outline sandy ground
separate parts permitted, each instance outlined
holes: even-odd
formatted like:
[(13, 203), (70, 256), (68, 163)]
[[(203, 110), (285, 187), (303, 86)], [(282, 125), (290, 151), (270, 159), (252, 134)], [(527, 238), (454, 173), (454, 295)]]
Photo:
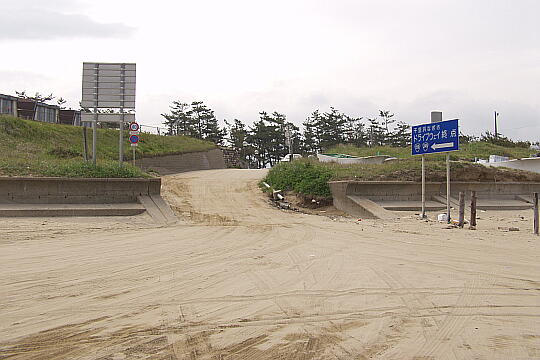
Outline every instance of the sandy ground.
[[(256, 170), (221, 170), (175, 175), (164, 179), (165, 196), (183, 219), (174, 227), (156, 227), (146, 215), (129, 218), (15, 219), (0, 219), (0, 359), (399, 359), (540, 359), (540, 239), (531, 235), (531, 212), (479, 212), (478, 230), (454, 229), (433, 221), (420, 221), (411, 213), (394, 222), (311, 215), (279, 210), (269, 205), (255, 185), (264, 173)], [(498, 228), (518, 227), (521, 231), (509, 232)]]

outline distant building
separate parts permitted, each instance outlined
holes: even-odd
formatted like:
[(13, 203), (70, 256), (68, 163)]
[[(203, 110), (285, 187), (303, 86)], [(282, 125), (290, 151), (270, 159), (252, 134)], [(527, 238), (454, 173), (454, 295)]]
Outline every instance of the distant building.
[(47, 104), (30, 99), (23, 98), (0, 94), (0, 114), (13, 116), (29, 120), (51, 123), (57, 123), (77, 126), (81, 126), (81, 112), (77, 110), (61, 110), (59, 106)]
[(68, 125), (81, 126), (81, 112), (76, 110), (60, 110), (59, 115), (59, 123)]
[(18, 98), (13, 96), (5, 95), (0, 94), (0, 114), (6, 115), (17, 116), (17, 102)]
[(55, 105), (50, 105), (43, 103), (30, 99), (17, 98), (17, 105), (18, 117), (29, 120), (33, 120), (43, 122), (54, 123), (58, 123), (60, 107)]

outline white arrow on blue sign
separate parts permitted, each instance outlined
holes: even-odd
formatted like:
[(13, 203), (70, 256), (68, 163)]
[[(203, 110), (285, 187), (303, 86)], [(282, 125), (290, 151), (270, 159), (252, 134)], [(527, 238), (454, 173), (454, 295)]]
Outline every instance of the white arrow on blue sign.
[(451, 120), (414, 126), (412, 128), (412, 155), (420, 155), (434, 153), (454, 151), (459, 150), (459, 134), (458, 119), (454, 120)]

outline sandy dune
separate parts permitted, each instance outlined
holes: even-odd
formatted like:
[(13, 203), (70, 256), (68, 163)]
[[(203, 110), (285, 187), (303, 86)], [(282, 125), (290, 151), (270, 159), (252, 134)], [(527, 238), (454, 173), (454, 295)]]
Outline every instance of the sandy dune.
[[(479, 231), (448, 229), (442, 223), (418, 221), (412, 213), (395, 222), (324, 217), (277, 210), (266, 202), (255, 184), (265, 173), (257, 170), (218, 170), (170, 176), (164, 180), (165, 196), (183, 220), (174, 227), (156, 227), (146, 215), (125, 219), (0, 219), (0, 359), (393, 359), (540, 359), (540, 239), (530, 234), (532, 212), (480, 212)], [(497, 227), (519, 227), (521, 232), (504, 232)]]

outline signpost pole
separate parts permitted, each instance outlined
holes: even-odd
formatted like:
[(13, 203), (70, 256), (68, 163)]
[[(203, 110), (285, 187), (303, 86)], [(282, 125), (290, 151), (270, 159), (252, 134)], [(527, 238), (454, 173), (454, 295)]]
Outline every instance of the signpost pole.
[(132, 160), (133, 166), (136, 166), (136, 149), (135, 149), (138, 145), (139, 140), (140, 126), (139, 124), (135, 122), (131, 122), (129, 125), (130, 134), (129, 139), (130, 143), (131, 143), (133, 159)]
[[(124, 114), (125, 88), (121, 86), (121, 99), (120, 114), (119, 139), (119, 162), (120, 166), (122, 165), (123, 161), (123, 140), (124, 118)], [(121, 67), (120, 77), (120, 81), (124, 84), (125, 84), (125, 64), (122, 64)]]
[(449, 152), (459, 150), (459, 128), (458, 119), (442, 121), (442, 112), (435, 111), (431, 113), (431, 123), (413, 126), (411, 131), (412, 139), (412, 155), (422, 155), (422, 218), (426, 217), (426, 194), (425, 167), (425, 154), (446, 152), (446, 173), (447, 177), (446, 198), (446, 214), (447, 222), (450, 223), (450, 200), (451, 196), (450, 181), (450, 157)]
[(426, 216), (426, 211), (425, 192), (425, 157), (426, 156), (422, 155), (422, 175), (421, 173), (422, 181), (422, 210), (421, 215), (422, 219), (424, 219), (428, 216)]
[(97, 109), (93, 109), (96, 114), (94, 120), (92, 124), (93, 130), (92, 128), (93, 133), (92, 144), (92, 160), (94, 165), (96, 165), (97, 161)]
[(119, 127), (119, 164), (122, 165), (123, 161), (123, 151), (124, 153), (123, 144), (123, 138), (124, 124), (124, 120), (123, 109), (120, 109), (121, 113), (122, 113), (120, 122)]
[(447, 222), (449, 223), (451, 222), (450, 215), (450, 156), (447, 152), (446, 157), (446, 166), (447, 184), (447, 188), (446, 192), (447, 192), (447, 218)]

